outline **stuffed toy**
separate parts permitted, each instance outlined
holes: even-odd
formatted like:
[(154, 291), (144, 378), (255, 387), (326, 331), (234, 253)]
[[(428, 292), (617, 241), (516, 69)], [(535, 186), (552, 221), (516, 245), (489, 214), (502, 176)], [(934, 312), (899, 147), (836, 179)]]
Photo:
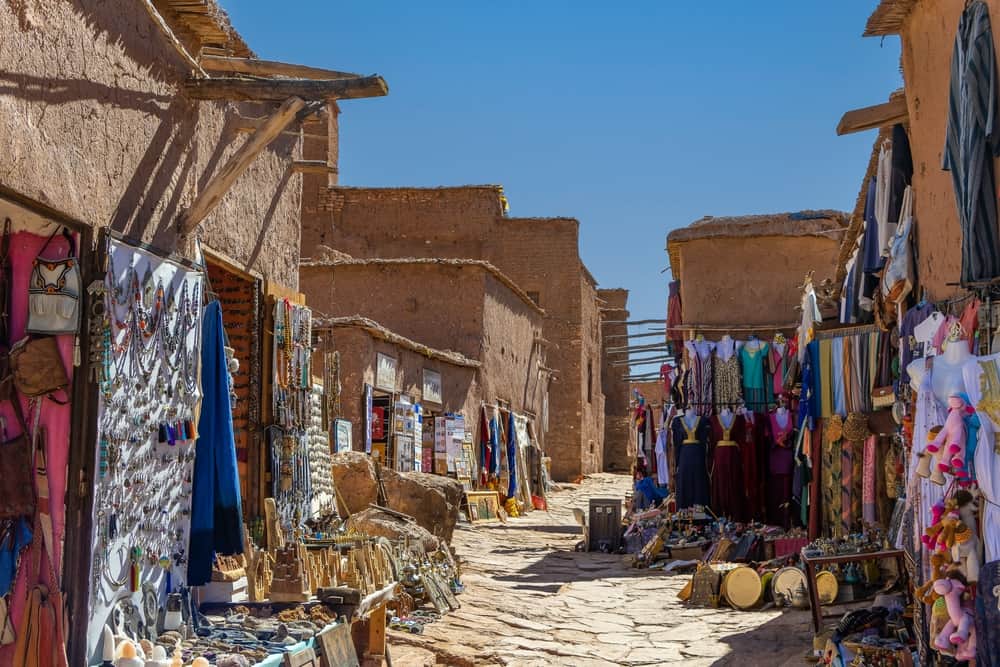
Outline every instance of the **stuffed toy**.
[(956, 531), (954, 538), (955, 542), (951, 549), (952, 560), (959, 566), (969, 584), (975, 584), (979, 579), (980, 564), (979, 557), (980, 540), (977, 533), (978, 493), (966, 490), (960, 490), (955, 495), (955, 500), (959, 507), (960, 520), (967, 530)]
[(937, 580), (934, 585), (935, 592), (944, 598), (948, 616), (948, 620), (934, 641), (934, 646), (942, 652), (954, 652), (955, 658), (960, 661), (975, 658), (975, 635), (974, 616), (969, 604), (962, 599), (968, 585), (959, 571), (950, 571), (945, 577)]
[(965, 422), (966, 416), (974, 411), (967, 396), (961, 393), (955, 393), (948, 398), (949, 412), (945, 423), (942, 428), (937, 434), (927, 445), (926, 450), (937, 457), (937, 475), (932, 474), (931, 480), (939, 484), (944, 484), (943, 473), (952, 473), (956, 478), (963, 480), (970, 477), (965, 465), (965, 454), (967, 434)]
[(930, 579), (923, 585), (915, 589), (914, 594), (915, 599), (925, 604), (932, 605), (941, 597), (936, 593), (933, 587), (936, 582), (942, 578), (945, 568), (948, 564), (948, 559), (943, 553), (933, 553), (930, 557), (931, 575)]

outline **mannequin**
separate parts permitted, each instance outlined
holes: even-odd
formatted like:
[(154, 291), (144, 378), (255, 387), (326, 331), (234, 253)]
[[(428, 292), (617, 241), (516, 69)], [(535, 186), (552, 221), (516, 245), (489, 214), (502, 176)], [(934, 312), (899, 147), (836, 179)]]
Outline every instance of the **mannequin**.
[[(961, 340), (961, 332), (960, 327), (953, 327), (949, 335), (947, 344), (942, 354), (935, 356), (930, 360), (932, 372), (931, 376), (932, 390), (941, 405), (946, 405), (950, 396), (959, 393), (966, 393), (966, 387), (963, 374), (964, 366), (974, 358), (969, 349), (968, 344)], [(907, 366), (907, 372), (911, 379), (911, 386), (915, 391), (919, 391), (920, 384), (927, 370), (928, 358), (917, 358)]]
[(686, 424), (689, 429), (694, 429), (697, 424), (697, 421), (699, 416), (697, 412), (694, 408), (689, 407), (686, 410), (683, 417)]
[(730, 335), (724, 334), (716, 346), (716, 355), (723, 361), (728, 361), (738, 350), (741, 345), (741, 343), (732, 339)]
[(736, 416), (728, 407), (722, 409), (719, 414), (719, 419), (721, 423), (725, 429), (731, 429), (735, 420)]

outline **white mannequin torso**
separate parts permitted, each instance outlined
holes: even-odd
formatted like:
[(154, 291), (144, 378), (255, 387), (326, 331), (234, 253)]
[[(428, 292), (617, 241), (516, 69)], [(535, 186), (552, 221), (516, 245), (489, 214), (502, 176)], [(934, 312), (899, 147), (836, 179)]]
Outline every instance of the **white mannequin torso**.
[(735, 421), (735, 414), (727, 408), (725, 408), (719, 412), (719, 420), (724, 429), (727, 430), (731, 429)]
[(716, 347), (716, 353), (718, 357), (724, 361), (728, 361), (736, 351), (736, 342), (728, 335), (724, 335), (720, 340)]
[[(942, 354), (932, 357), (931, 376), (932, 389), (935, 396), (942, 404), (946, 404), (949, 397), (955, 392), (966, 392), (963, 370), (964, 366), (974, 358), (966, 341), (950, 341)], [(911, 387), (917, 392), (927, 370), (927, 358), (919, 358), (910, 363), (906, 369), (911, 379)]]
[(698, 422), (699, 416), (696, 411), (692, 408), (688, 408), (685, 413), (683, 417), (684, 422), (688, 429), (694, 429)]

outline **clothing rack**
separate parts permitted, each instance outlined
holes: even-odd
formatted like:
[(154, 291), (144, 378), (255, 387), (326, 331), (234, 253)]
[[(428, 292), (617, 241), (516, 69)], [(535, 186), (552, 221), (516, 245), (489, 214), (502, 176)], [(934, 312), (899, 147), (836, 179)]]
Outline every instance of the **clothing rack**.
[(777, 330), (793, 330), (798, 328), (799, 324), (796, 323), (792, 324), (776, 324), (754, 325), (736, 325), (732, 326), (680, 324), (669, 327), (671, 330), (697, 332), (701, 331), (708, 332), (753, 332)]
[(855, 325), (826, 329), (816, 330), (813, 339), (818, 340), (830, 339), (876, 332), (881, 331), (876, 324), (871, 324), (867, 325)]

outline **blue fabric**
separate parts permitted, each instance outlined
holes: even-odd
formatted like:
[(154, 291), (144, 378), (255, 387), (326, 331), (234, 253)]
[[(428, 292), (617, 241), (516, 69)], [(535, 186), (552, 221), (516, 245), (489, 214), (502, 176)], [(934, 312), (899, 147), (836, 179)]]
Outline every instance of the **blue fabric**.
[[(973, 413), (964, 415), (963, 419), (967, 432), (965, 458), (965, 466), (971, 480), (976, 480), (975, 463), (974, 465), (975, 454), (978, 443), (978, 434), (981, 427), (981, 423), (977, 413)], [(967, 405), (971, 405), (967, 395), (963, 393), (962, 395)]]
[(821, 413), (821, 407), (822, 385), (820, 368), (819, 349), (819, 341), (814, 340), (807, 345), (808, 359), (805, 361), (811, 365), (811, 394), (808, 408), (810, 417), (814, 419), (818, 417)]
[(844, 365), (843, 350), (843, 338), (836, 338), (831, 341), (832, 357), (831, 368), (833, 369), (832, 378), (833, 406), (834, 412), (842, 416), (847, 416), (845, 389), (843, 373), (841, 371)]
[(508, 415), (507, 442), (507, 453), (509, 476), (508, 492), (507, 497), (515, 497), (517, 488), (517, 468), (516, 464), (517, 442), (515, 427), (515, 419), (512, 411)]
[(877, 186), (875, 176), (870, 179), (866, 198), (865, 215), (865, 226), (861, 257), (863, 270), (866, 273), (873, 273), (880, 270), (884, 262), (878, 242), (878, 225), (875, 215), (875, 206)]
[(666, 488), (659, 488), (652, 477), (646, 477), (635, 483), (635, 490), (640, 493), (653, 504), (658, 505), (666, 498), (668, 493)]
[(203, 585), (209, 582), (215, 553), (232, 556), (243, 552), (243, 526), (240, 491), (233, 430), (232, 411), (221, 307), (218, 302), (211, 302), (204, 309), (202, 328), (202, 407), (199, 422), (194, 469), (188, 571), (188, 585)]
[(501, 451), (499, 441), (499, 423), (497, 417), (494, 416), (489, 422), (490, 428), (489, 441), (489, 445), (492, 452), (490, 474), (495, 477), (498, 477), (500, 473), (500, 453)]
[(16, 575), (18, 559), (21, 551), (32, 542), (33, 532), (27, 518), (22, 517), (15, 520), (12, 531), (0, 545), (0, 598), (10, 592)]

